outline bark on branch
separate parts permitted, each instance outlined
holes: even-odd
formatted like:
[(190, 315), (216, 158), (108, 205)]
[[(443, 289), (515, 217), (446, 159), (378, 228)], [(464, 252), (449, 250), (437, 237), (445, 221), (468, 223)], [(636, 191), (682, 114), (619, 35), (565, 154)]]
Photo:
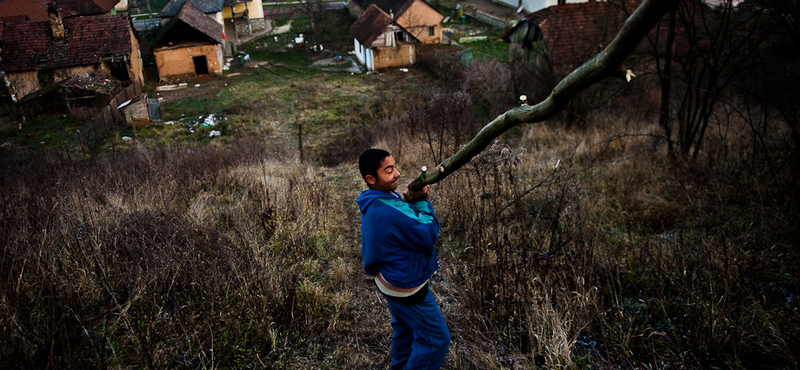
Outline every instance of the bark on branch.
[(534, 123), (543, 121), (562, 111), (575, 96), (593, 84), (619, 73), (624, 62), (634, 51), (645, 36), (671, 8), (679, 2), (672, 0), (645, 0), (628, 18), (619, 32), (607, 47), (590, 60), (577, 68), (559, 82), (546, 99), (535, 105), (520, 105), (507, 111), (490, 122), (468, 143), (457, 152), (437, 166), (435, 170), (423, 172), (411, 184), (412, 189), (418, 190), (429, 184), (437, 183), (465, 164), (482, 151), (497, 137), (520, 123)]

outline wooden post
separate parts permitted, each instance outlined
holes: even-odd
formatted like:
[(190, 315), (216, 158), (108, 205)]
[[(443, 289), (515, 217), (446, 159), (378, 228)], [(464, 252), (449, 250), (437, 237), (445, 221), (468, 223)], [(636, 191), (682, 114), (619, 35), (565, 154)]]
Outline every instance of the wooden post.
[[(70, 164), (73, 164), (73, 159), (72, 161), (70, 150), (67, 143), (65, 139), (62, 139), (63, 149)], [(62, 157), (62, 161), (63, 163), (63, 159)]]
[(303, 137), (302, 130), (303, 124), (299, 122), (298, 129), (298, 135), (299, 141), (298, 145), (300, 154), (300, 162), (302, 163), (304, 162), (303, 143)]
[(45, 142), (43, 141), (41, 142), (40, 142), (43, 153), (43, 155), (45, 159), (47, 158), (47, 154)]
[(83, 155), (86, 156), (86, 149), (84, 143), (82, 142), (82, 138), (79, 130), (76, 129), (76, 131), (79, 141), (82, 151)]

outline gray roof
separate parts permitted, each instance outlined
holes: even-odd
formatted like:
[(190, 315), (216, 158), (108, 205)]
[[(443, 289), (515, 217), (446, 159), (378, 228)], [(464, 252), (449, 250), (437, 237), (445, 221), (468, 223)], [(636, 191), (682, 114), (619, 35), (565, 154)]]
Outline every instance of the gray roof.
[(200, 11), (205, 14), (220, 12), (223, 10), (224, 0), (171, 0), (158, 12), (158, 17), (164, 18), (167, 17), (172, 17), (176, 15), (187, 1)]
[(187, 2), (181, 9), (177, 16), (172, 18), (161, 30), (157, 36), (153, 46), (157, 48), (173, 42), (178, 43), (192, 40), (196, 42), (213, 43), (223, 43), (222, 36), (223, 26), (215, 21), (209, 18), (197, 9)]

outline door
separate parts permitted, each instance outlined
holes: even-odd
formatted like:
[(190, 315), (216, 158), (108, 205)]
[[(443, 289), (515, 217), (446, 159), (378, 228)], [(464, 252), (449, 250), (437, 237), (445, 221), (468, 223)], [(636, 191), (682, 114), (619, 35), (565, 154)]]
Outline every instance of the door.
[(195, 74), (198, 75), (204, 75), (208, 74), (208, 67), (207, 63), (206, 56), (194, 56), (193, 59), (195, 70)]

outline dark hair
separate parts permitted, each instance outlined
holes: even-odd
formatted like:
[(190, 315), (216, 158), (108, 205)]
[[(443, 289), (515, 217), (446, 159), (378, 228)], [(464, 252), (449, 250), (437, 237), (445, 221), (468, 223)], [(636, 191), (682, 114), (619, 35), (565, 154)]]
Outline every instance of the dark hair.
[(384, 150), (380, 149), (369, 149), (363, 152), (359, 158), (359, 169), (363, 180), (368, 174), (376, 177), (381, 164), (386, 157), (390, 156), (390, 153)]

